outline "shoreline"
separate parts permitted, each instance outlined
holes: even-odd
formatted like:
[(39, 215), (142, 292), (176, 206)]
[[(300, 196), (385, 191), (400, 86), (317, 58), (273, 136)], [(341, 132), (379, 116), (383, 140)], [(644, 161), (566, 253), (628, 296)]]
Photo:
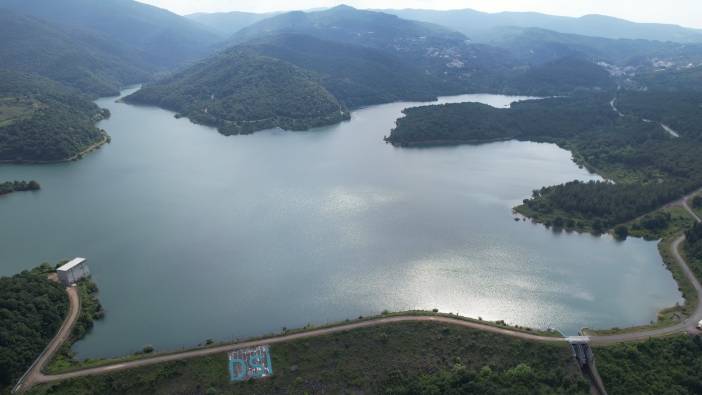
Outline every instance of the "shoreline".
[(109, 143), (111, 139), (110, 135), (105, 131), (101, 129), (102, 138), (101, 140), (85, 148), (81, 151), (70, 157), (69, 158), (49, 161), (23, 160), (0, 160), (0, 165), (6, 164), (15, 165), (45, 165), (65, 163), (75, 161), (80, 159), (84, 156), (100, 148), (104, 145)]

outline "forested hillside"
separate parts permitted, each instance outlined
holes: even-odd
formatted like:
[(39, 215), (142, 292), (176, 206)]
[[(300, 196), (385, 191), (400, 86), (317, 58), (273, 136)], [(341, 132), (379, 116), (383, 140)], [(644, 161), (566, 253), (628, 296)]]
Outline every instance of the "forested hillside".
[(699, 373), (702, 368), (702, 336), (689, 336), (685, 334), (666, 338), (652, 339), (639, 343), (617, 345), (595, 349), (598, 369), (608, 393), (613, 395), (638, 394), (676, 394), (685, 395), (699, 394), (702, 390), (702, 380)]
[(252, 133), (259, 130), (277, 127), (289, 130), (302, 130), (337, 123), (349, 117), (348, 113), (334, 97), (320, 83), (317, 76), (280, 60), (259, 55), (249, 50), (234, 49), (219, 54), (169, 78), (147, 86), (124, 100), (129, 102), (156, 105), (175, 111), (197, 123), (215, 126), (225, 135)]
[(80, 30), (93, 37), (112, 44), (118, 43), (134, 54), (128, 57), (121, 57), (122, 61), (130, 62), (138, 59), (157, 69), (168, 69), (182, 65), (212, 53), (211, 46), (223, 38), (200, 25), (186, 18), (165, 10), (135, 1), (127, 0), (64, 0), (56, 1), (34, 0), (3, 0), (0, 7), (48, 21), (67, 30)]
[(110, 114), (100, 109), (86, 97), (74, 90), (70, 89), (50, 80), (34, 75), (0, 70), (0, 161), (20, 162), (27, 161), (58, 161), (73, 158), (89, 147), (107, 140), (107, 134), (95, 126), (96, 122)]
[(523, 95), (544, 96), (580, 93), (584, 91), (592, 91), (596, 92), (609, 91), (616, 87), (616, 83), (605, 69), (590, 61), (581, 58), (577, 56), (566, 57), (542, 64), (530, 66), (522, 73), (508, 74), (505, 79), (505, 91)]
[(424, 74), (445, 82), (463, 91), (482, 91), (493, 90), (497, 79), (514, 66), (511, 55), (507, 52), (498, 48), (470, 42), (468, 38), (457, 32), (435, 25), (402, 19), (395, 16), (378, 12), (359, 10), (346, 6), (339, 6), (328, 10), (315, 12), (292, 12), (268, 18), (241, 30), (233, 37), (232, 44), (240, 44), (272, 35), (293, 33), (305, 35), (324, 40), (356, 45), (381, 50), (386, 54), (397, 56), (407, 65), (411, 65), (422, 70)]
[(119, 87), (125, 84), (138, 82), (148, 78), (153, 69), (139, 58), (139, 54), (129, 50), (119, 43), (107, 41), (99, 37), (90, 35), (78, 30), (64, 29), (33, 17), (21, 15), (4, 9), (0, 14), (0, 69), (12, 70), (37, 74), (54, 80), (96, 97), (117, 94)]
[[(240, 134), (279, 125), (287, 129), (300, 129), (336, 122), (347, 117), (331, 114), (323, 101), (339, 102), (342, 107), (354, 109), (362, 106), (403, 100), (430, 101), (438, 96), (474, 92), (496, 92), (522, 94), (563, 95), (581, 91), (608, 91), (616, 87), (607, 70), (586, 59), (576, 56), (559, 58), (546, 63), (519, 67), (510, 53), (491, 46), (473, 44), (460, 34), (438, 26), (401, 19), (392, 15), (340, 6), (329, 10), (316, 12), (291, 12), (262, 20), (238, 32), (232, 40), (233, 48), (209, 58), (181, 72), (146, 86), (126, 100), (138, 103), (157, 105), (176, 111), (196, 122), (217, 126), (224, 134)], [(318, 85), (324, 89), (312, 89), (326, 98), (321, 101), (287, 96), (291, 82), (280, 77), (303, 72), (309, 84)], [(254, 53), (276, 63), (297, 66), (297, 72), (277, 74), (275, 66), (255, 69), (250, 77), (238, 72), (246, 67)], [(271, 97), (271, 92), (280, 92), (274, 107), (267, 99), (256, 98), (248, 88), (235, 92), (224, 87), (245, 87), (255, 83), (261, 96)]]
[(656, 91), (656, 93), (636, 91), (622, 91), (617, 96), (616, 107), (622, 112), (667, 125), (682, 135), (691, 138), (702, 138), (702, 90), (697, 92), (691, 91)]
[(689, 259), (689, 263), (691, 268), (699, 278), (702, 278), (702, 224), (697, 223), (693, 226), (694, 227), (686, 232), (685, 251), (686, 254)]
[(702, 92), (702, 64), (699, 64), (695, 67), (685, 68), (681, 70), (675, 70), (667, 72), (651, 72), (638, 75), (634, 77), (634, 81), (646, 89), (658, 91), (676, 92), (687, 91)]
[(65, 291), (62, 286), (57, 283), (49, 281), (46, 272), (50, 267), (41, 267), (30, 272), (26, 272), (10, 277), (0, 277), (0, 392), (12, 386), (41, 352), (58, 330), (63, 321), (68, 308), (68, 299)]
[(425, 74), (422, 69), (411, 63), (405, 62), (398, 56), (376, 49), (350, 44), (329, 41), (299, 34), (281, 34), (249, 42), (246, 46), (261, 54), (283, 60), (302, 68), (316, 72), (320, 77), (320, 82), (339, 100), (351, 108), (367, 105), (404, 100), (425, 101), (434, 100), (438, 94), (461, 93), (461, 90)]

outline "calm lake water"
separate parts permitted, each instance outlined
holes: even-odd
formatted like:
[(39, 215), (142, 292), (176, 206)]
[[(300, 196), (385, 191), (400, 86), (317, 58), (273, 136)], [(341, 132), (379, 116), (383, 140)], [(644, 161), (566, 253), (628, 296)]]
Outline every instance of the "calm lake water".
[[(87, 257), (107, 314), (87, 338), (74, 346), (80, 357), (105, 357), (136, 351), (148, 343), (161, 350), (195, 345), (209, 338), (223, 340), (253, 336), (312, 323), (325, 323), (389, 310), (432, 309), (541, 328), (553, 327), (574, 335), (581, 326), (604, 327), (644, 324), (655, 318), (657, 310), (682, 301), (676, 285), (657, 253), (656, 243), (633, 239), (620, 243), (606, 237), (556, 233), (528, 222), (515, 222), (510, 209), (538, 187), (579, 179), (595, 179), (571, 161), (569, 153), (553, 145), (517, 142), (443, 148), (399, 149), (382, 142), (405, 107), (417, 104), (399, 103), (371, 107), (354, 112), (350, 122), (306, 132), (263, 131), (249, 136), (226, 137), (160, 109), (125, 105), (110, 98), (97, 101), (112, 112), (112, 118), (100, 124), (112, 135), (112, 143), (78, 162), (55, 165), (0, 165), (0, 180), (35, 179), (44, 187), (39, 193), (16, 193), (0, 199), (0, 274), (9, 275), (40, 264), (78, 256)], [(506, 107), (514, 98), (492, 95), (469, 95), (442, 99), (442, 102), (475, 101)]]

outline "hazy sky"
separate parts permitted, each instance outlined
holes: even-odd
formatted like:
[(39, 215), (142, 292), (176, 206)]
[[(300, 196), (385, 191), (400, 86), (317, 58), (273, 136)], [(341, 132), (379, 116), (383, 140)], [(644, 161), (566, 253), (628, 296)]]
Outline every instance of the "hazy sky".
[(577, 16), (594, 13), (609, 15), (640, 22), (650, 22), (673, 23), (693, 27), (702, 28), (702, 0), (348, 0), (344, 1), (332, 0), (139, 0), (139, 1), (165, 8), (180, 14), (199, 12), (241, 11), (263, 12), (267, 11), (305, 9), (332, 6), (343, 3), (359, 8), (406, 8), (451, 9), (470, 8), (488, 12), (511, 11), (534, 11), (558, 15)]

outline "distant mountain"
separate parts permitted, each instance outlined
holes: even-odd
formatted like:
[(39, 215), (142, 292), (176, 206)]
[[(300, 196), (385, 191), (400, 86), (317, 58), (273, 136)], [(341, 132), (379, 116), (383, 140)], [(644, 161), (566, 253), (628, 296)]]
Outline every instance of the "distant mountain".
[(518, 61), (533, 64), (543, 63), (566, 57), (578, 56), (589, 59), (594, 62), (603, 62), (623, 67), (631, 67), (644, 70), (660, 67), (656, 65), (663, 63), (671, 66), (686, 67), (691, 64), (697, 64), (702, 62), (702, 44), (686, 44), (646, 40), (612, 39), (561, 33), (535, 28), (504, 27), (492, 29), (489, 44), (502, 48), (510, 52)]
[(240, 43), (266, 35), (285, 33), (295, 33), (304, 34), (323, 39), (386, 49), (392, 48), (399, 49), (409, 48), (429, 42), (435, 42), (441, 40), (457, 41), (461, 42), (467, 39), (461, 34), (440, 26), (421, 22), (411, 21), (399, 18), (393, 15), (378, 12), (359, 10), (348, 6), (342, 5), (324, 11), (310, 12), (295, 11), (268, 18), (244, 29), (235, 35), (235, 42)]
[(233, 38), (232, 43), (240, 44), (267, 36), (292, 33), (310, 36), (327, 41), (331, 41), (372, 48), (400, 58), (406, 64), (411, 64), (433, 78), (442, 80), (446, 84), (451, 83), (459, 90), (484, 90), (491, 82), (495, 74), (502, 72), (513, 65), (510, 62), (511, 56), (505, 51), (490, 46), (473, 44), (462, 34), (437, 25), (406, 20), (393, 15), (376, 12), (359, 10), (346, 6), (339, 6), (328, 10), (316, 12), (291, 12), (263, 20), (239, 31)]
[(5, 9), (0, 15), (0, 69), (6, 69), (39, 74), (94, 96), (102, 96), (116, 94), (120, 86), (145, 80), (155, 70), (143, 58), (143, 53), (110, 40), (80, 30), (63, 28), (33, 17), (21, 15)]
[(0, 7), (36, 17), (64, 27), (91, 32), (105, 40), (122, 45), (143, 53), (144, 59), (152, 65), (159, 68), (172, 68), (192, 61), (212, 53), (211, 46), (222, 38), (204, 27), (186, 18), (156, 7), (129, 0), (2, 0)]
[(259, 14), (255, 13), (239, 12), (225, 12), (221, 13), (198, 13), (186, 15), (186, 17), (208, 28), (213, 32), (224, 37), (230, 37), (240, 30), (262, 20), (280, 14), (278, 13), (263, 13)]
[(556, 16), (530, 12), (515, 12), (485, 13), (469, 9), (444, 11), (428, 10), (406, 9), (402, 10), (382, 10), (384, 12), (396, 15), (402, 18), (433, 23), (447, 27), (463, 33), (474, 39), (480, 39), (486, 30), (507, 26), (540, 28), (565, 33), (616, 39), (639, 39), (688, 43), (702, 43), (702, 30), (692, 29), (670, 24), (638, 23), (602, 15), (587, 15), (579, 18)]
[(344, 109), (402, 100), (431, 100), (440, 95), (481, 92), (529, 93), (543, 95), (564, 95), (579, 91), (599, 91), (616, 88), (607, 70), (577, 51), (561, 51), (546, 61), (532, 63), (511, 54), (509, 44), (504, 48), (472, 43), (463, 35), (435, 25), (405, 20), (392, 15), (339, 6), (332, 9), (316, 12), (292, 12), (265, 19), (239, 31), (231, 40), (233, 47), (169, 77), (151, 84), (126, 99), (130, 102), (157, 105), (177, 112), (196, 122), (216, 126), (225, 134), (240, 134), (277, 126), (286, 129), (302, 129), (337, 122), (348, 117)]
[(319, 82), (313, 74), (283, 61), (260, 55), (247, 49), (235, 48), (211, 57), (175, 75), (144, 87), (124, 100), (128, 102), (155, 105), (175, 111), (197, 123), (215, 126), (224, 135), (252, 133), (259, 130), (277, 127), (289, 130), (301, 130), (337, 123), (349, 117), (348, 113), (343, 107)]

